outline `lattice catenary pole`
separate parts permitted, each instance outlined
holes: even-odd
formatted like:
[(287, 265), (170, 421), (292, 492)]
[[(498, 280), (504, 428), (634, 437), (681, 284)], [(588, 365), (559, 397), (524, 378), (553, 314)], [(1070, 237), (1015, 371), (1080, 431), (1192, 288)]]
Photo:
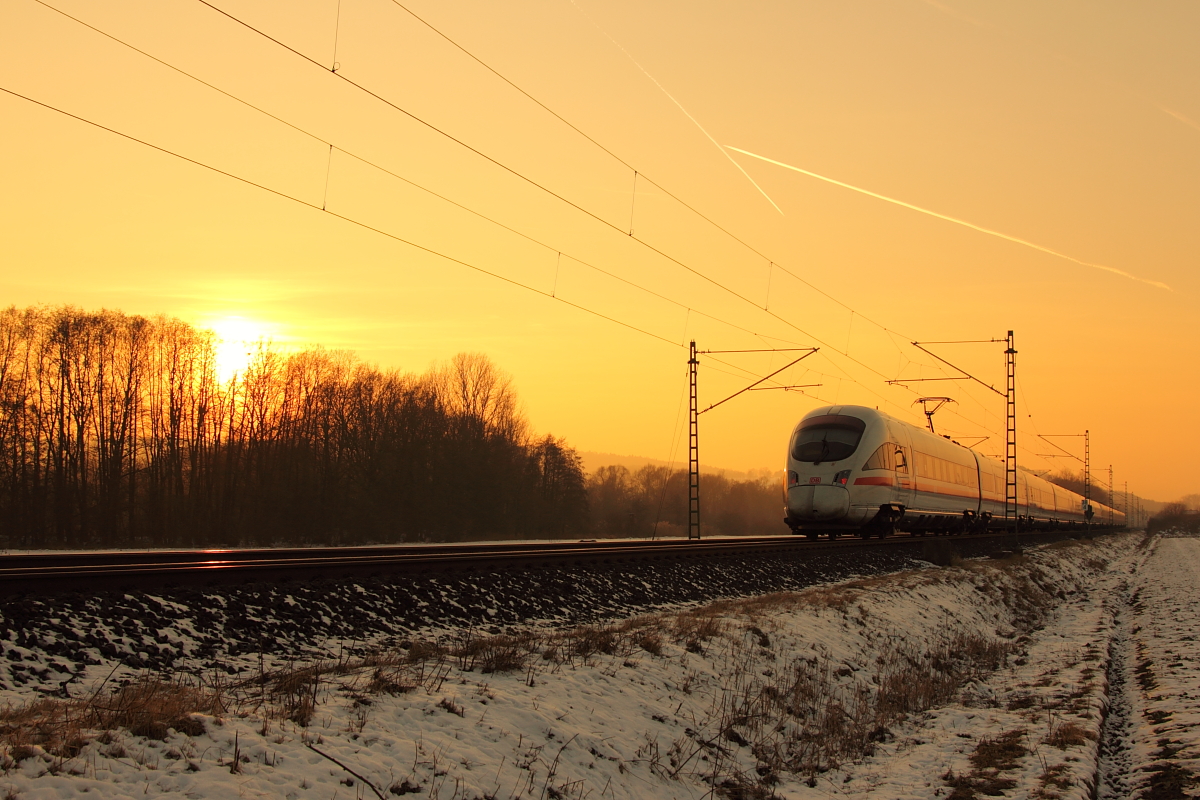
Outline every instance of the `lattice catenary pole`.
[(1017, 464), (1015, 360), (1016, 355), (1014, 333), (1010, 330), (1007, 335), (1006, 364), (1007, 381), (1006, 402), (1007, 421), (1006, 430), (1006, 492), (1005, 515), (1006, 522), (1010, 520), (1014, 532), (1018, 530)]
[(688, 539), (700, 539), (699, 471), (698, 444), (698, 414), (697, 375), (698, 361), (695, 340), (690, 342), (689, 377), (689, 500)]
[(1110, 496), (1108, 504), (1110, 508), (1110, 528), (1115, 526), (1115, 488), (1113, 470), (1113, 466), (1110, 464), (1108, 472), (1109, 472), (1109, 480)]
[(1090, 464), (1090, 430), (1086, 430), (1084, 435), (1085, 441), (1084, 475), (1085, 521), (1085, 526), (1090, 527), (1091, 517), (1091, 487)]

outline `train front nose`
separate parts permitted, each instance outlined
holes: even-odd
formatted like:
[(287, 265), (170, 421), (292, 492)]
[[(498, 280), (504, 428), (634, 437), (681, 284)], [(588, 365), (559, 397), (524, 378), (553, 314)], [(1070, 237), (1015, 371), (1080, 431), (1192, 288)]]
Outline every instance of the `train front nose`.
[(817, 484), (791, 486), (788, 491), (788, 509), (790, 517), (797, 522), (819, 521), (824, 522), (840, 520), (848, 515), (850, 507), (849, 490), (843, 485)]
[(857, 416), (839, 413), (840, 406), (823, 413), (819, 410), (805, 417), (794, 431), (788, 450), (787, 499), (788, 520), (795, 525), (817, 522), (828, 523), (845, 520), (850, 514), (850, 496), (847, 486), (852, 471), (850, 459), (857, 449), (867, 424)]

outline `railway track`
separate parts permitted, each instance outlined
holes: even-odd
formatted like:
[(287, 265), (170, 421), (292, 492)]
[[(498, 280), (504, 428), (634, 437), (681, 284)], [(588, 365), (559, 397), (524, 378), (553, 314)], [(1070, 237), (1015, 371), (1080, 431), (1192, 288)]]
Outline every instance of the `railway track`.
[(148, 551), (102, 551), (0, 555), (0, 594), (43, 594), (148, 588), (162, 586), (355, 578), (374, 575), (496, 571), (554, 566), (753, 556), (785, 553), (802, 558), (805, 554), (859, 552), (864, 548), (902, 548), (912, 550), (912, 556), (936, 559), (936, 555), (952, 551), (967, 556), (1070, 537), (1067, 532), (1013, 534), (1007, 532), (948, 537), (916, 537), (903, 534), (883, 539), (806, 540), (793, 536), (722, 537), (692, 541), (676, 539), (401, 545), (394, 546)]

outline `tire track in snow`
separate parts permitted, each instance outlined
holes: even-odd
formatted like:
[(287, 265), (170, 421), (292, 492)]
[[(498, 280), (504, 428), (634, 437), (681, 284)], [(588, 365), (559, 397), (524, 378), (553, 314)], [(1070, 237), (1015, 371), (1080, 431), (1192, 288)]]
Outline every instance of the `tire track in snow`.
[(1130, 778), (1133, 763), (1132, 736), (1134, 725), (1134, 708), (1129, 692), (1131, 675), (1130, 656), (1132, 649), (1131, 627), (1132, 606), (1136, 601), (1136, 595), (1131, 597), (1128, 582), (1123, 582), (1114, 593), (1112, 635), (1109, 642), (1106, 673), (1107, 685), (1107, 705), (1098, 743), (1099, 756), (1093, 797), (1097, 800), (1124, 800), (1130, 796)]

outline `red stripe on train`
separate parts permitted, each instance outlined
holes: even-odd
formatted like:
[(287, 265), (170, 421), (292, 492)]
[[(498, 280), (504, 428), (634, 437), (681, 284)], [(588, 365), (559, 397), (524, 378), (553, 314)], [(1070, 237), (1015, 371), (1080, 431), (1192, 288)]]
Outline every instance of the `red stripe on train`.
[(882, 485), (889, 486), (894, 485), (894, 479), (887, 477), (860, 477), (855, 479), (854, 485)]

